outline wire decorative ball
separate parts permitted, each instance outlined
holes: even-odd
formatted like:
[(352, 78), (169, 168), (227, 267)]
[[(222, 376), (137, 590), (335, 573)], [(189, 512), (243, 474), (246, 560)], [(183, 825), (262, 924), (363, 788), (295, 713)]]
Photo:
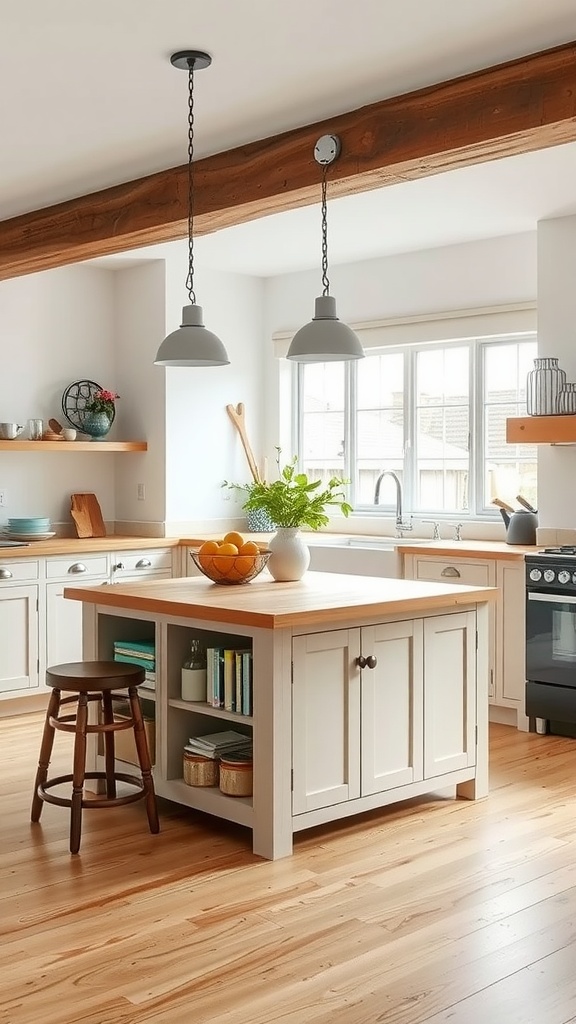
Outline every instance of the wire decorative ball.
[(257, 577), (265, 567), (270, 556), (270, 552), (261, 552), (257, 554), (239, 555), (217, 554), (201, 554), (197, 551), (191, 551), (190, 554), (194, 563), (200, 571), (204, 575), (214, 583), (224, 585), (237, 585), (249, 583)]

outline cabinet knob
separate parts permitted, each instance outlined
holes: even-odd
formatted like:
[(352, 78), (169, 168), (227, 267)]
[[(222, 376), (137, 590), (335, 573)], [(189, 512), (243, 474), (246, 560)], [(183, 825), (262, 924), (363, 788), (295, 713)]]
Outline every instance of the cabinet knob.
[(441, 575), (443, 577), (460, 578), (461, 574), (457, 568), (453, 566), (447, 566), (442, 570)]
[(152, 564), (149, 558), (142, 558), (137, 562), (135, 567), (138, 569), (141, 568), (146, 568), (151, 567)]
[(87, 567), (82, 563), (77, 562), (71, 565), (68, 570), (68, 573), (75, 574), (79, 574), (87, 572)]
[(120, 562), (113, 565), (113, 571), (120, 570), (124, 570), (125, 568), (125, 564), (121, 562)]
[(13, 575), (11, 571), (10, 570), (6, 568), (0, 567), (0, 579), (11, 579)]
[(377, 663), (377, 657), (371, 655), (366, 658), (362, 656), (356, 657), (356, 663), (358, 667), (362, 669), (367, 668), (372, 669), (376, 667)]

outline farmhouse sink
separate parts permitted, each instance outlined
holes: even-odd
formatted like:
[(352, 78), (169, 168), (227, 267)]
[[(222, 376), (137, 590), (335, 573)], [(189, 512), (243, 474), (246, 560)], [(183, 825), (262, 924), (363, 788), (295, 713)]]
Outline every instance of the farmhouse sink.
[(354, 536), (333, 536), (320, 534), (312, 538), (305, 537), (305, 541), (309, 546), (336, 547), (367, 548), (385, 551), (393, 551), (399, 546), (407, 544), (425, 545), (432, 543), (432, 538), (414, 538), (408, 537), (402, 538)]

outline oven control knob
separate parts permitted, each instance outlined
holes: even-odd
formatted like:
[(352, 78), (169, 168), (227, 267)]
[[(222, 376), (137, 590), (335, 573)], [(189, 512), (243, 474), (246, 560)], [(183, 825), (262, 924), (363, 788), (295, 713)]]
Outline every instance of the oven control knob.
[(534, 582), (538, 582), (542, 578), (542, 574), (541, 570), (537, 568), (534, 568), (530, 570), (529, 576), (530, 580)]
[(544, 580), (549, 583), (553, 582), (555, 578), (555, 573), (553, 569), (546, 569), (544, 572)]
[(561, 584), (565, 584), (570, 582), (571, 577), (570, 572), (565, 570), (561, 570), (558, 574), (558, 580)]

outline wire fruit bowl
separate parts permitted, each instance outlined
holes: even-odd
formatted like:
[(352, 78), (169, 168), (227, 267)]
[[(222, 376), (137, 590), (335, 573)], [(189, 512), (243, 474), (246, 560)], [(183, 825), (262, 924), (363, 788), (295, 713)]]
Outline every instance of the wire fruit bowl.
[(259, 575), (265, 567), (270, 556), (270, 552), (261, 552), (257, 554), (234, 555), (211, 553), (202, 554), (197, 551), (190, 551), (191, 556), (194, 563), (201, 572), (214, 583), (225, 585), (235, 585), (249, 583)]

